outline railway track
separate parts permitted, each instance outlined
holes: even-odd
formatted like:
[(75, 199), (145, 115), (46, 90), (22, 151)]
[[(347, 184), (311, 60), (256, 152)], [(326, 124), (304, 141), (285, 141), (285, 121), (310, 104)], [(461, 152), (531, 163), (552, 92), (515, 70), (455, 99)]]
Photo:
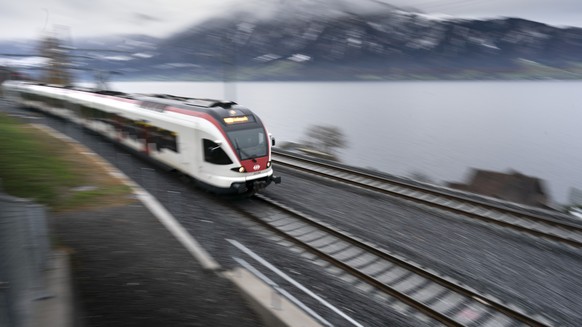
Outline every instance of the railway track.
[(582, 225), (552, 217), (548, 217), (532, 210), (513, 208), (505, 205), (486, 202), (482, 200), (456, 194), (451, 194), (424, 186), (372, 174), (347, 167), (296, 156), (275, 150), (272, 159), (275, 164), (347, 184), (427, 206), (461, 215), (487, 223), (492, 224), (577, 248), (582, 248)]
[(367, 291), (372, 299), (374, 294), (398, 300), (418, 312), (420, 317), (428, 317), (446, 326), (497, 326), (501, 327), (530, 326), (552, 326), (551, 322), (544, 317), (527, 313), (513, 305), (504, 303), (491, 296), (480, 292), (430, 270), (419, 266), (377, 246), (349, 235), (298, 211), (288, 207), (263, 195), (256, 195), (252, 200), (254, 205), (236, 208), (243, 214), (279, 236), (354, 277), (359, 281), (369, 285)]

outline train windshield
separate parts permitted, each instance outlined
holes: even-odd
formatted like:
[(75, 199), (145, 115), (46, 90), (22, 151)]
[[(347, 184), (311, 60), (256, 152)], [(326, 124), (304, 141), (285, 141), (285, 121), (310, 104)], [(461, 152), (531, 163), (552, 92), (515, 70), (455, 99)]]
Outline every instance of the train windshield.
[(253, 129), (249, 129), (232, 131), (227, 133), (241, 160), (252, 159), (259, 157), (266, 156), (268, 151), (268, 147), (266, 135), (264, 129), (260, 128), (255, 128)]

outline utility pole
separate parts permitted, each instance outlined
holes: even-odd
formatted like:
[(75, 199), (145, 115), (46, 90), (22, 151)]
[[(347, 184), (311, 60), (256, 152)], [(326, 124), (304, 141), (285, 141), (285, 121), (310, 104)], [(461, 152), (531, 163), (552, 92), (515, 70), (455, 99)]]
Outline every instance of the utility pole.
[(228, 27), (226, 27), (223, 36), (223, 53), (222, 57), (223, 61), (223, 74), (224, 96), (225, 100), (237, 101), (236, 86), (237, 79), (236, 72), (236, 59), (237, 55), (236, 50), (236, 44), (235, 35), (228, 35), (231, 33)]

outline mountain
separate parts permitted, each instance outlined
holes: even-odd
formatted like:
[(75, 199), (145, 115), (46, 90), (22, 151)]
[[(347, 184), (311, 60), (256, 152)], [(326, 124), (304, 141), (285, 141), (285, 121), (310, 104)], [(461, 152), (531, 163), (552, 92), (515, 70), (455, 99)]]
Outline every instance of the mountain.
[(275, 16), (269, 19), (250, 19), (242, 15), (209, 21), (177, 34), (158, 43), (158, 55), (141, 60), (141, 70), (150, 67), (186, 77), (189, 73), (195, 76), (220, 78), (225, 72), (230, 78), (247, 79), (295, 79), (304, 80), (435, 78), (577, 78), (582, 77), (582, 28), (559, 28), (523, 19), (507, 18), (484, 20), (437, 19), (425, 15), (397, 10), (393, 10), (375, 14), (357, 14), (345, 12), (341, 14), (324, 16), (287, 13), (284, 20)]
[[(475, 20), (437, 17), (402, 9), (373, 0), (362, 1), (356, 6), (345, 0), (321, 0), (295, 0), (278, 3), (266, 2), (260, 11), (252, 8), (227, 13), (221, 17), (210, 19), (165, 39), (156, 39), (139, 36), (118, 37), (116, 42), (101, 40), (101, 46), (110, 50), (122, 50), (126, 52), (92, 54), (97, 60), (76, 60), (79, 65), (121, 72), (120, 79), (175, 79), (196, 80), (229, 79), (256, 80), (346, 80), (447, 79), (483, 79), (582, 78), (582, 28), (560, 28), (518, 18), (502, 18), (483, 20)], [(99, 46), (97, 40), (83, 40), (83, 44)]]

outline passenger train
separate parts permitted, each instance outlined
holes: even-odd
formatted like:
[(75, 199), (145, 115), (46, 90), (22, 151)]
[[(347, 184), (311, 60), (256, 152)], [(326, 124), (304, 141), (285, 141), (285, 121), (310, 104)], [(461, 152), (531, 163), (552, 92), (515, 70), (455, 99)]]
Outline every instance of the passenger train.
[(20, 81), (8, 81), (3, 84), (3, 96), (24, 106), (34, 108), (70, 120), (149, 157), (180, 173), (190, 176), (202, 187), (218, 193), (257, 193), (271, 183), (280, 183), (280, 177), (274, 177), (271, 163), (271, 146), (276, 143), (257, 115), (250, 110), (233, 102), (205, 99), (199, 99), (168, 95), (151, 95), (129, 94), (112, 91), (96, 91), (87, 89), (49, 85)]

